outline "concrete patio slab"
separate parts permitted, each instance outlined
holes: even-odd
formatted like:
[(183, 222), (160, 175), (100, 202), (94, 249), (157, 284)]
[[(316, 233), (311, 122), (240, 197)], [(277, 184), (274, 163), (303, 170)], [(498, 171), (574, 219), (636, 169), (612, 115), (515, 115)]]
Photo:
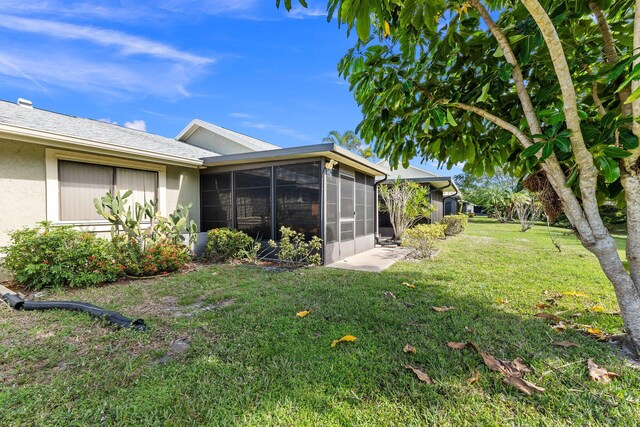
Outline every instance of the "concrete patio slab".
[(391, 266), (396, 262), (406, 257), (411, 251), (410, 249), (397, 247), (377, 247), (367, 251), (344, 259), (328, 265), (325, 267), (349, 270), (373, 272), (380, 272), (385, 270)]

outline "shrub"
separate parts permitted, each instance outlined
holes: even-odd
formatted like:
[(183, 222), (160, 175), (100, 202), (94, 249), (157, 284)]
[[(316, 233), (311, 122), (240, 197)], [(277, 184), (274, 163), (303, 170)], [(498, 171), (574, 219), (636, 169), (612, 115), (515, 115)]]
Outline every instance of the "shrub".
[(280, 228), (281, 238), (277, 244), (274, 240), (269, 240), (269, 246), (277, 252), (277, 257), (280, 262), (295, 267), (310, 265), (321, 265), (321, 257), (320, 252), (322, 248), (322, 239), (314, 235), (308, 242), (304, 235), (284, 226)]
[(444, 224), (421, 224), (406, 230), (401, 245), (414, 249), (413, 255), (421, 259), (427, 258), (431, 259), (435, 256), (438, 242), (445, 239), (445, 230), (448, 226)]
[(2, 262), (2, 266), (11, 272), (16, 280), (28, 288), (36, 290), (49, 287), (79, 287), (90, 286), (105, 282), (115, 281), (122, 273), (120, 266), (116, 261), (116, 254), (112, 245), (107, 240), (101, 239), (90, 233), (76, 231), (69, 227), (55, 227), (46, 221), (33, 228), (28, 228), (12, 232), (10, 236), (11, 242), (9, 246), (0, 249), (6, 256)]
[(445, 216), (440, 223), (446, 225), (445, 234), (447, 236), (453, 236), (462, 233), (466, 229), (468, 221), (468, 217), (463, 214), (459, 214), (455, 215), (451, 215)]
[(236, 230), (231, 230), (227, 228), (218, 228), (208, 231), (208, 241), (204, 253), (204, 258), (210, 261), (219, 262), (224, 262), (229, 260), (242, 258), (245, 255), (242, 253), (250, 248), (254, 242), (253, 239), (243, 232)]
[(178, 271), (193, 258), (190, 251), (184, 244), (176, 244), (167, 240), (151, 243), (143, 250), (137, 245), (119, 238), (113, 238), (113, 244), (118, 249), (117, 261), (124, 273), (131, 276), (150, 276)]

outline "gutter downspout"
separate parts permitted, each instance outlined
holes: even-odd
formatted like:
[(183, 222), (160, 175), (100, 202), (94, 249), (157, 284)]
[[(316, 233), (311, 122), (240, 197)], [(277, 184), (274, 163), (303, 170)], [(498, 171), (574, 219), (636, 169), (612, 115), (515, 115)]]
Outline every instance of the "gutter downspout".
[[(443, 211), (444, 211), (444, 201), (449, 198), (452, 198), (459, 194), (459, 190), (458, 190), (457, 186), (453, 185), (453, 183), (451, 179), (447, 181), (450, 183), (444, 187), (442, 187), (439, 189), (445, 188), (452, 185), (455, 189), (455, 192), (452, 194), (445, 197), (443, 197)], [(444, 216), (444, 212), (443, 212), (443, 216)]]

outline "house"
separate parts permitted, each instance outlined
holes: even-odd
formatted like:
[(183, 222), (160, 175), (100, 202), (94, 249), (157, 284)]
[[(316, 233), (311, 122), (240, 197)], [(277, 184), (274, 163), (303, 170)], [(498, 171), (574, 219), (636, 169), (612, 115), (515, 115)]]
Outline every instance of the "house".
[[(427, 171), (412, 165), (405, 168), (401, 166), (395, 169), (391, 169), (389, 163), (383, 160), (377, 163), (381, 167), (391, 170), (386, 179), (381, 185), (392, 185), (397, 179), (415, 182), (429, 189), (429, 201), (435, 207), (429, 218), (422, 219), (421, 223), (433, 223), (441, 221), (444, 215), (449, 215), (458, 211), (450, 211), (445, 208), (451, 207), (451, 200), (455, 201), (460, 198), (460, 191), (451, 177), (441, 176)], [(379, 233), (381, 238), (392, 238), (394, 233), (389, 217), (389, 213), (380, 211), (378, 220), (379, 226)]]
[(157, 198), (160, 211), (165, 214), (174, 210), (178, 204), (194, 204), (190, 215), (202, 232), (218, 227), (234, 227), (258, 239), (277, 239), (280, 226), (287, 226), (308, 236), (317, 235), (324, 240), (323, 263), (330, 263), (374, 247), (376, 224), (376, 176), (385, 176), (386, 169), (333, 144), (321, 144), (288, 148), (283, 148), (195, 119), (174, 139), (126, 128), (105, 122), (70, 116), (34, 108), (28, 100), (15, 103), (0, 101), (0, 246), (8, 244), (8, 232), (46, 220), (60, 225), (70, 225), (96, 233), (107, 232), (111, 227), (95, 211), (93, 200), (111, 191), (131, 189), (133, 202)]

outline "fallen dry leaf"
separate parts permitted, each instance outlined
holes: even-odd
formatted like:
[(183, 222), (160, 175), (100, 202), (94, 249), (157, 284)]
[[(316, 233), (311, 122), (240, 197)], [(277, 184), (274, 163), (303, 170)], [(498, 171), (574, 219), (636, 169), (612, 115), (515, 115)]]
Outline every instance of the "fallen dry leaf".
[(454, 348), (470, 348), (476, 351), (482, 358), (486, 366), (493, 371), (500, 372), (504, 377), (503, 382), (514, 387), (527, 395), (531, 395), (537, 392), (543, 392), (545, 389), (525, 380), (524, 375), (531, 372), (531, 369), (523, 363), (521, 358), (517, 357), (512, 361), (503, 361), (480, 349), (472, 342), (467, 342), (461, 347), (460, 346), (461, 343), (449, 343), (455, 344)]
[(416, 286), (407, 282), (404, 282), (401, 284), (409, 288), (415, 289), (416, 287)]
[(450, 306), (435, 307), (435, 306), (431, 308), (437, 312), (446, 312), (454, 309), (454, 307)]
[(447, 346), (454, 349), (462, 349), (466, 348), (468, 343), (458, 342), (449, 342), (448, 341)]
[(590, 327), (585, 330), (587, 334), (591, 335), (599, 339), (599, 340), (603, 340), (607, 338), (607, 335), (601, 330), (597, 328), (591, 327)]
[(538, 313), (534, 315), (534, 317), (541, 318), (553, 321), (554, 322), (562, 322), (562, 319), (555, 315), (548, 313)]
[(474, 384), (475, 383), (479, 380), (480, 375), (479, 372), (475, 371), (474, 371), (469, 379), (467, 379), (467, 384), (470, 385)]
[(393, 299), (396, 299), (396, 297), (393, 293), (389, 291), (385, 291), (384, 294), (384, 295)]
[(541, 309), (551, 308), (552, 306), (551, 304), (545, 303), (539, 303), (535, 305), (536, 309), (543, 310)]
[(562, 332), (566, 331), (567, 327), (567, 325), (566, 325), (561, 321), (554, 325), (551, 325), (551, 328), (556, 332)]
[(419, 380), (424, 382), (428, 384), (434, 384), (434, 380), (427, 374), (419, 369), (415, 368), (411, 365), (406, 365), (406, 368), (412, 370)]
[(509, 302), (508, 300), (501, 298), (497, 298), (496, 301), (496, 303), (501, 304), (508, 304)]
[(296, 313), (296, 316), (299, 317), (303, 318), (304, 317), (311, 313), (314, 310), (310, 309), (309, 310), (301, 311)]
[(604, 308), (602, 306), (598, 305), (591, 306), (588, 310), (592, 312), (602, 313), (604, 312)]
[(337, 344), (341, 342), (352, 342), (357, 340), (357, 337), (351, 335), (347, 335), (337, 340), (333, 340), (331, 344), (331, 347), (336, 347)]
[(468, 332), (472, 334), (475, 334), (476, 333), (476, 329), (465, 326), (464, 329), (467, 333)]
[(570, 341), (559, 341), (551, 343), (556, 346), (567, 347), (565, 348), (572, 347), (580, 347), (579, 345)]
[(589, 358), (587, 364), (589, 371), (589, 376), (592, 380), (596, 382), (607, 383), (611, 382), (613, 378), (619, 377), (620, 375), (616, 373), (607, 371), (606, 369), (602, 368), (595, 364), (591, 358)]
[(581, 297), (585, 297), (589, 296), (585, 293), (581, 292), (563, 292), (562, 294), (566, 296)]
[(415, 354), (416, 352), (416, 348), (411, 345), (407, 343), (404, 347), (403, 350), (404, 353), (411, 353)]

